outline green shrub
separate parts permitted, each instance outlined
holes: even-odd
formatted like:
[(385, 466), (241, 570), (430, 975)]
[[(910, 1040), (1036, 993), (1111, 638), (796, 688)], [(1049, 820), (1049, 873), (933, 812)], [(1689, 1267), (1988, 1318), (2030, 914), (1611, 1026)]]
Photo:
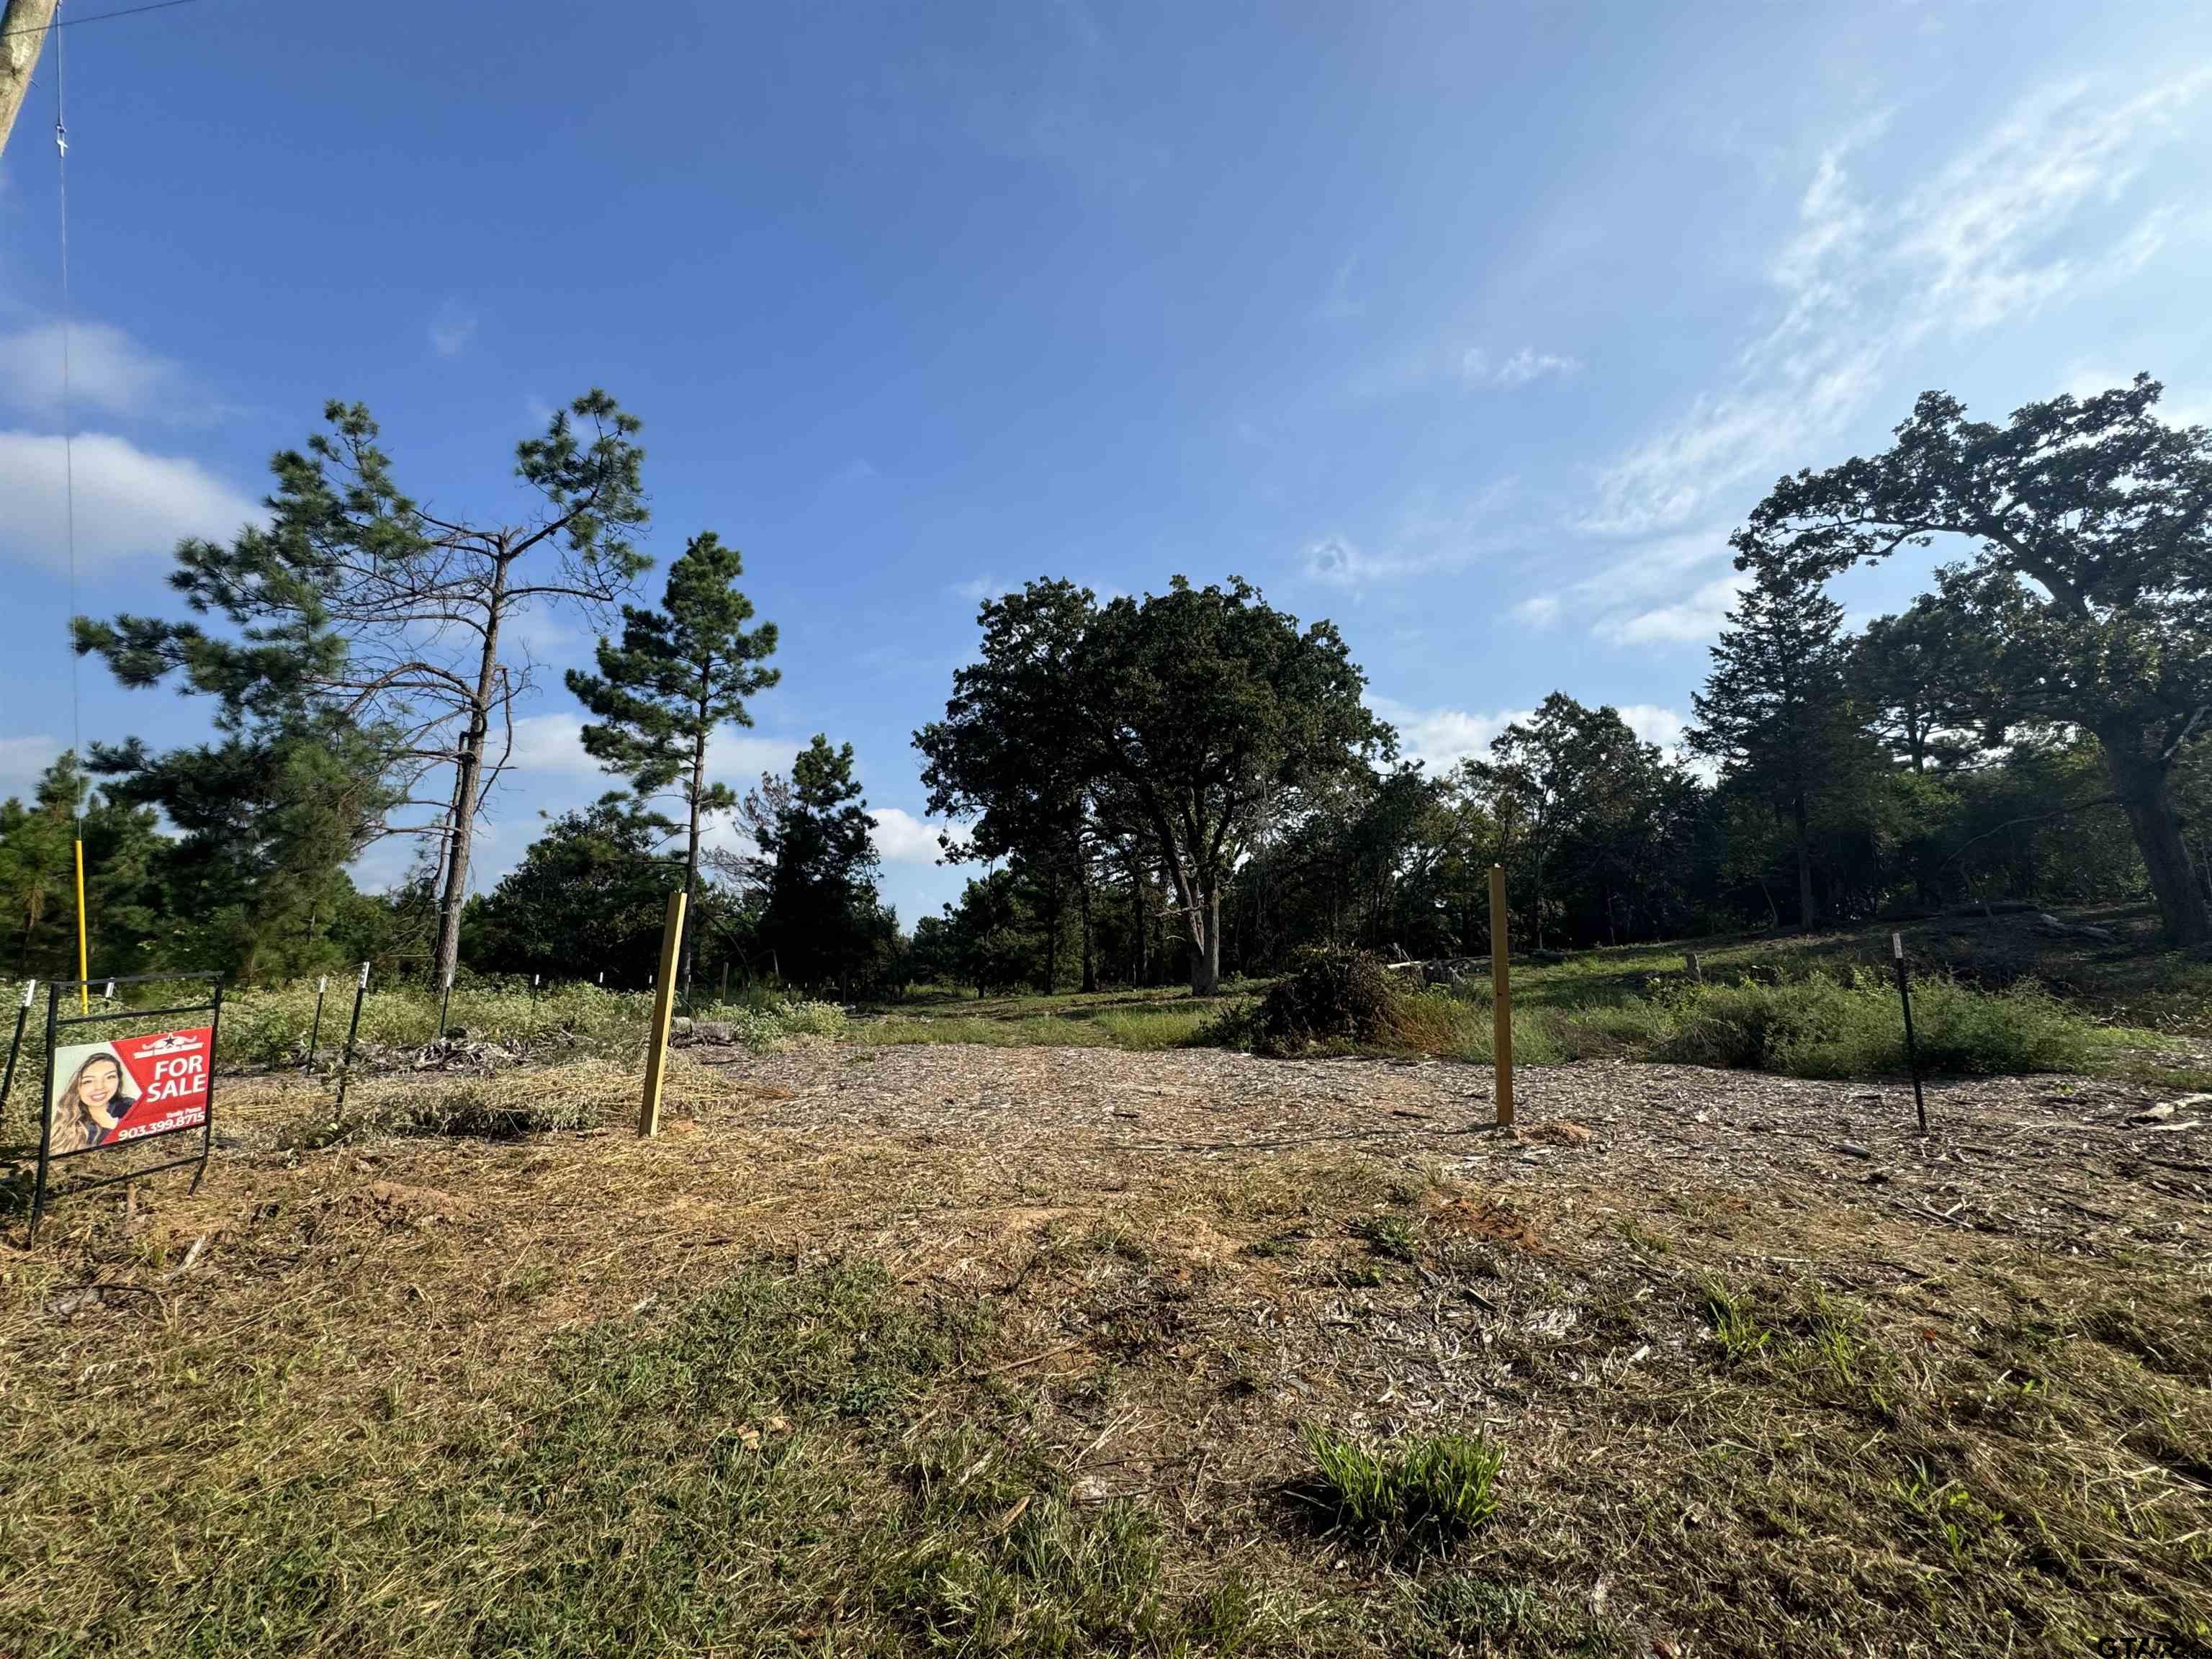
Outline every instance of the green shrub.
[(1502, 1452), (1487, 1440), (1451, 1434), (1413, 1437), (1379, 1451), (1310, 1425), (1303, 1436), (1316, 1468), (1310, 1498), (1338, 1526), (1397, 1544), (1425, 1545), (1462, 1536), (1487, 1520), (1496, 1509), (1495, 1481), (1502, 1463)]
[[(1903, 1074), (1908, 1067), (1901, 1013), (1893, 981), (1863, 968), (1844, 981), (1820, 974), (1780, 983), (1698, 984), (1680, 987), (1656, 999), (1672, 1029), (1657, 1039), (1651, 1057), (1686, 1064), (1775, 1071), (1808, 1078), (1844, 1079)], [(2088, 1020), (2031, 982), (1990, 993), (1945, 976), (1924, 979), (1913, 986), (1913, 1006), (1922, 1069), (1928, 1073), (1975, 1075), (2078, 1069), (2106, 1039)]]

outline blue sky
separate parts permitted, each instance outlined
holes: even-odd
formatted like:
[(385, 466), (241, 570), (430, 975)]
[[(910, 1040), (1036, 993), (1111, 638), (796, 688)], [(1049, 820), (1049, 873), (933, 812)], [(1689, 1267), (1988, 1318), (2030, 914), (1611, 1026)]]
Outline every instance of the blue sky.
[[(301, 441), (326, 397), (366, 400), (417, 498), (487, 518), (513, 507), (508, 457), (553, 403), (603, 384), (643, 418), (659, 556), (705, 527), (745, 550), (749, 592), (781, 630), (783, 679), (717, 762), (740, 785), (822, 730), (855, 744), (886, 855), (885, 889), (908, 922), (957, 890), (961, 873), (934, 867), (909, 732), (940, 709), (983, 594), (1046, 574), (1127, 592), (1244, 574), (1294, 614), (1335, 617), (1413, 753), (1445, 763), (1554, 689), (1620, 705), (1651, 738), (1675, 736), (1731, 589), (1725, 536), (1778, 472), (1875, 447), (1925, 386), (1951, 389), (1984, 415), (2151, 369), (2185, 416), (2212, 420), (2212, 9), (2198, 4), (1124, 6), (325, 5), (205, 0), (68, 35), (80, 606), (151, 609), (177, 535), (226, 532), (254, 510), (270, 452)], [(61, 515), (52, 47), (0, 167), (0, 785), (18, 790), (71, 735)], [(558, 672), (589, 653), (580, 620), (537, 617), (527, 637), (541, 675), (474, 874), (485, 886), (518, 859), (538, 820), (599, 792)], [(82, 675), (84, 736), (189, 738), (197, 709)], [(1850, 580), (1855, 614), (1894, 605), (1919, 574), (1905, 566)]]

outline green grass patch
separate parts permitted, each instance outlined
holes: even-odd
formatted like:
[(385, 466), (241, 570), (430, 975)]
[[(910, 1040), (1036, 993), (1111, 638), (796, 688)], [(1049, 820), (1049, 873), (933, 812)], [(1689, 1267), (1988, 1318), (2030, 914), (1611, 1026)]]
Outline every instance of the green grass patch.
[(1443, 1543), (1465, 1535), (1490, 1518), (1497, 1506), (1496, 1484), (1503, 1454), (1487, 1440), (1454, 1434), (1414, 1437), (1381, 1449), (1309, 1425), (1304, 1437), (1315, 1468), (1306, 1497), (1336, 1526), (1392, 1545), (1419, 1547)]
[[(1769, 1072), (1813, 1079), (1846, 1079), (1903, 1076), (1908, 1068), (1901, 1011), (1893, 982), (1874, 970), (1858, 969), (1841, 978), (1824, 973), (1774, 982), (1674, 982), (1623, 1000), (1559, 1000), (1515, 1006), (1513, 1024), (1516, 1061), (1535, 1066), (1613, 1057)], [(1913, 1010), (1922, 1071), (1937, 1076), (2085, 1072), (2119, 1062), (2128, 1052), (2160, 1042), (2155, 1033), (2106, 1026), (2038, 986), (2024, 982), (1992, 991), (1942, 975), (1914, 984)], [(1469, 993), (1420, 992), (1408, 996), (1396, 1028), (1411, 1047), (1445, 1057), (1488, 1064), (1493, 1057), (1492, 1010), (1486, 988)]]
[(936, 1651), (1072, 1656), (1188, 1651), (1200, 1630), (1231, 1651), (1255, 1641), (1271, 1617), (1265, 1598), (1226, 1584), (1185, 1601), (1165, 1593), (1159, 1521), (1136, 1501), (1075, 1502), (1054, 1467), (1015, 1432), (981, 1430), (988, 1401), (968, 1397), (969, 1355), (988, 1328), (980, 1306), (905, 1296), (872, 1264), (749, 1268), (665, 1319), (608, 1319), (557, 1340), (486, 1400), (427, 1406), (395, 1385), (372, 1395), (342, 1386), (343, 1360), (333, 1352), (262, 1362), (192, 1355), (71, 1434), (25, 1435), (0, 1515), (0, 1650), (31, 1659), (99, 1651), (247, 1656), (277, 1652), (550, 1655)]

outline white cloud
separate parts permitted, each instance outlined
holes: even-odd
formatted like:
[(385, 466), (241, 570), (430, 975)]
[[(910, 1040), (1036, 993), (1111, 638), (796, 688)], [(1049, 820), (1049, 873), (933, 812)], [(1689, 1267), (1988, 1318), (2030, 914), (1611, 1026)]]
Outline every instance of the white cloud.
[(438, 356), (449, 358), (458, 356), (471, 343), (476, 335), (478, 321), (477, 314), (451, 298), (441, 304), (428, 328), (430, 345)]
[[(104, 323), (79, 323), (68, 334), (69, 400), (78, 416), (91, 411), (126, 416), (145, 413), (177, 379), (176, 365), (141, 349), (124, 331)], [(45, 422), (58, 424), (64, 410), (64, 331), (60, 322), (50, 320), (0, 337), (0, 402)]]
[(40, 774), (58, 757), (62, 746), (57, 738), (42, 733), (0, 738), (0, 800), (12, 797), (29, 800)]
[(1671, 752), (1678, 748), (1688, 722), (1680, 712), (1661, 706), (1645, 704), (1618, 705), (1615, 712), (1638, 738)]
[(1805, 460), (1855, 420), (1931, 332), (1975, 332), (2033, 310), (2063, 295), (2118, 280), (2155, 254), (2171, 223), (2171, 204), (2145, 205), (2125, 230), (2101, 222), (2092, 229), (2112, 251), (2098, 258), (2061, 251), (2089, 214), (2112, 215), (2157, 143), (2174, 131), (2180, 112), (2212, 82), (2212, 70), (2194, 70), (2116, 100), (2088, 82), (2057, 86), (2021, 100), (1996, 127), (1918, 184), (1881, 203), (1858, 190), (1850, 168), (1853, 155), (1884, 135), (1886, 116), (1862, 119), (1823, 151), (1799, 204), (1798, 224), (1768, 271), (1783, 304), (1779, 319), (1747, 342), (1728, 382), (1696, 397), (1684, 413), (1634, 446), (1601, 472), (1580, 527), (1596, 533), (1648, 536), (1705, 514), (1737, 511), (1746, 486)]
[(1464, 354), (1461, 364), (1462, 374), (1470, 381), (1504, 389), (1515, 389), (1545, 376), (1569, 377), (1580, 370), (1581, 363), (1571, 356), (1537, 351), (1525, 345), (1503, 360), (1492, 360), (1482, 348), (1472, 348)]
[[(875, 824), (873, 841), (880, 858), (887, 864), (934, 865), (944, 856), (938, 839), (943, 826), (916, 817), (898, 807), (872, 808), (870, 815)], [(964, 838), (956, 828), (954, 834), (956, 842)]]
[[(604, 777), (607, 789), (624, 787), (622, 778), (605, 772), (581, 745), (582, 714), (562, 710), (517, 718), (508, 770), (548, 776)], [(708, 761), (708, 779), (727, 784), (742, 794), (764, 771), (786, 771), (805, 742), (722, 727), (709, 740)]]
[[(1401, 756), (1422, 762), (1431, 776), (1447, 772), (1465, 758), (1487, 758), (1491, 742), (1510, 726), (1535, 719), (1535, 709), (1510, 709), (1483, 713), (1450, 708), (1416, 708), (1372, 695), (1366, 699), (1370, 709), (1398, 729)], [(1688, 721), (1677, 711), (1654, 704), (1619, 705), (1615, 710), (1636, 736), (1671, 752), (1677, 750)]]
[(574, 714), (560, 713), (526, 716), (514, 720), (508, 769), (519, 772), (584, 775), (599, 772), (599, 764), (582, 750), (580, 734), (583, 720)]
[(1741, 582), (1732, 571), (1732, 555), (1724, 532), (1717, 527), (1646, 540), (1628, 547), (1599, 569), (1559, 590), (1532, 595), (1515, 607), (1514, 616), (1527, 626), (1540, 627), (1563, 615), (1587, 620), (1591, 635), (1612, 643), (1698, 642), (1711, 639)]
[(1728, 612), (1750, 579), (1743, 574), (1733, 573), (1700, 586), (1685, 600), (1601, 620), (1594, 631), (1601, 637), (1619, 644), (1668, 643), (1703, 643), (1717, 636)]
[[(94, 568), (169, 551), (182, 537), (228, 538), (243, 525), (264, 516), (257, 504), (190, 459), (149, 453), (121, 437), (87, 432), (74, 442), (75, 539), (80, 567)], [(68, 567), (68, 519), (64, 442), (59, 435), (0, 430), (0, 559), (57, 570)]]
[(1533, 709), (1504, 710), (1486, 714), (1448, 708), (1421, 709), (1371, 695), (1364, 700), (1372, 712), (1397, 729), (1402, 757), (1422, 762), (1431, 776), (1448, 770), (1466, 757), (1486, 756), (1490, 742), (1511, 723), (1533, 718)]
[(1007, 585), (994, 575), (987, 574), (953, 585), (951, 590), (954, 594), (972, 603), (981, 604), (984, 600), (998, 597), (1007, 591)]

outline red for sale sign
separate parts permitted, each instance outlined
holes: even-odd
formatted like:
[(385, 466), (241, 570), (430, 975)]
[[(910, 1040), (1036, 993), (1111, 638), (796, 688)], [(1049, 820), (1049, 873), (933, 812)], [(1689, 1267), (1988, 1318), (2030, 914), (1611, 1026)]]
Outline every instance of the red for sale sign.
[(60, 1156), (202, 1126), (206, 1122), (211, 1064), (211, 1028), (201, 1027), (119, 1038), (99, 1043), (58, 1047), (54, 1050), (49, 1136), (50, 1154)]

